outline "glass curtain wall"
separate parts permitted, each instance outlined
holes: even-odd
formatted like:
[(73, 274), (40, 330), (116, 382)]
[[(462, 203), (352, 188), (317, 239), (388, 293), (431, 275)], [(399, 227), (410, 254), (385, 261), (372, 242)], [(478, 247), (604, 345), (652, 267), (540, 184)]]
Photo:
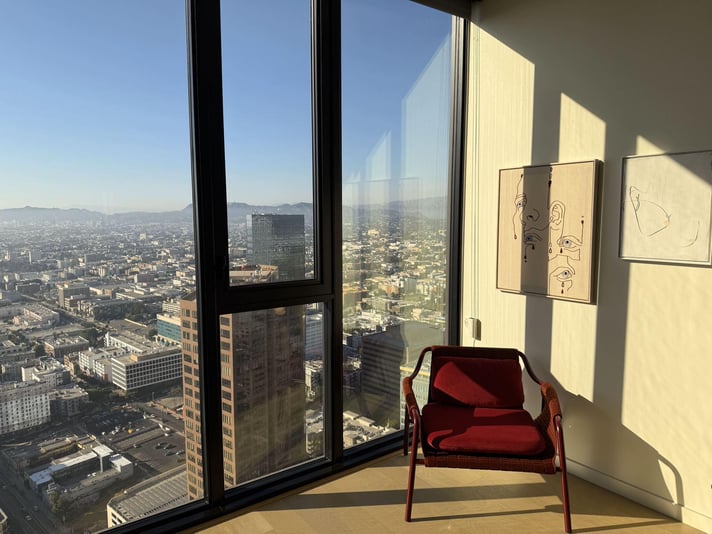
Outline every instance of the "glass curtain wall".
[(224, 484), (227, 489), (262, 478), (324, 455), (324, 382), (325, 344), (324, 305), (320, 302), (292, 305), (289, 288), (277, 295), (278, 306), (257, 305), (251, 311), (241, 311), (243, 289), (261, 296), (260, 290), (276, 284), (293, 286), (315, 278), (315, 247), (311, 61), (311, 0), (278, 0), (265, 9), (259, 2), (222, 2), (221, 9), (222, 56), (229, 265), (229, 285), (236, 295), (231, 313), (220, 315), (220, 348)]
[(20, 3), (4, 2), (0, 23), (0, 45), (6, 52), (0, 59), (0, 175), (3, 185), (0, 201), (0, 477), (0, 508), (7, 519), (2, 528), (14, 532), (94, 532), (189, 503), (186, 485), (183, 397), (184, 357), (199, 354), (198, 341), (189, 331), (198, 319), (182, 314), (182, 301), (195, 291), (195, 251), (193, 234), (184, 4), (172, 1), (60, 2), (30, 0)]
[[(273, 495), (275, 479), (285, 488), (295, 467), (315, 479), (343, 461), (339, 430), (343, 410), (343, 445), (348, 448), (401, 429), (400, 378), (423, 345), (446, 341), (448, 216), (451, 92), (451, 17), (406, 0), (343, 0), (341, 73), (328, 47), (338, 42), (338, 2), (299, 0), (221, 3), (188, 1), (190, 56), (186, 62), (186, 5), (172, 0), (108, 2), (30, 0), (5, 6), (0, 22), (0, 45), (9, 52), (0, 59), (0, 175), (4, 181), (0, 204), (0, 483), (11, 491), (0, 492), (0, 506), (12, 531), (96, 531), (115, 526), (127, 532), (135, 521), (182, 521), (186, 514), (249, 499), (244, 493)], [(217, 43), (218, 12), (221, 20), (221, 77), (218, 47), (199, 50), (212, 33)], [(333, 337), (343, 311), (343, 352), (332, 355)], [(222, 113), (204, 113), (218, 98), (205, 87), (222, 88)], [(339, 73), (344, 127), (339, 134)], [(194, 224), (191, 197), (198, 204), (199, 224)], [(191, 185), (191, 134), (195, 182)], [(342, 210), (343, 226), (331, 227)]]
[[(383, 2), (368, 0), (343, 0), (342, 7), (343, 255), (343, 346), (344, 448), (352, 447), (401, 429), (403, 416), (401, 377), (409, 375), (422, 347), (445, 343), (447, 339), (448, 276), (447, 272), (449, 180), (452, 84), (451, 77), (452, 17), (406, 0)], [(419, 376), (427, 378), (427, 366)]]

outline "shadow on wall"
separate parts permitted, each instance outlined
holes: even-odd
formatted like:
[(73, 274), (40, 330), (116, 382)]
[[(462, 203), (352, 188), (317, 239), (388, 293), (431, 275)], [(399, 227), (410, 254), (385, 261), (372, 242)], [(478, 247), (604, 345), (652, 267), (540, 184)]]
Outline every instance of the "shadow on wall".
[[(649, 2), (633, 1), (622, 7), (616, 2), (584, 2), (511, 0), (481, 4), (481, 29), (531, 62), (535, 70), (531, 164), (599, 158), (605, 160), (601, 185), (598, 280), (606, 281), (598, 286), (595, 310), (587, 309), (581, 315), (591, 319), (590, 324), (575, 324), (581, 339), (590, 339), (593, 348), (591, 400), (568, 393), (552, 376), (552, 353), (560, 343), (554, 336), (560, 319), (553, 309), (560, 304), (541, 297), (526, 297), (526, 329), (524, 350), (538, 372), (557, 387), (564, 404), (568, 449), (573, 461), (589, 470), (589, 479), (599, 474), (607, 485), (619, 483), (674, 505), (668, 511), (679, 517), (674, 504), (684, 505), (682, 478), (674, 465), (623, 424), (630, 281), (630, 264), (617, 258), (622, 158), (638, 152), (640, 136), (664, 151), (709, 149), (701, 145), (700, 132), (711, 131), (705, 113), (700, 113), (689, 102), (704, 102), (709, 98), (705, 82), (690, 75), (699, 68), (696, 51), (707, 49), (705, 23), (673, 8), (663, 23), (658, 10), (651, 10)], [(587, 132), (568, 125), (562, 139), (561, 95), (567, 95), (604, 123), (605, 133), (598, 148), (587, 142)], [(568, 366), (586, 365), (588, 360), (573, 352), (561, 356)], [(674, 35), (686, 34), (683, 44), (669, 47)], [(666, 395), (674, 395), (674, 384), (669, 391), (659, 391), (663, 402)], [(679, 80), (690, 81), (681, 86)]]

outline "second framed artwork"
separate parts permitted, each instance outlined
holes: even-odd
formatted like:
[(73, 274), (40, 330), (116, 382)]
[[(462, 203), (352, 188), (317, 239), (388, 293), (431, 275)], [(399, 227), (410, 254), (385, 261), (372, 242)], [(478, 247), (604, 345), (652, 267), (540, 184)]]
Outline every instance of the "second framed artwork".
[(499, 182), (498, 252), (497, 257), (497, 288), (506, 291), (547, 296), (553, 298), (589, 303), (594, 300), (597, 226), (597, 191), (602, 162), (593, 160), (583, 162), (530, 166), (500, 170)]
[(712, 262), (711, 236), (712, 232), (712, 150), (627, 157), (623, 159), (622, 180), (622, 192), (619, 257), (629, 260), (708, 265)]

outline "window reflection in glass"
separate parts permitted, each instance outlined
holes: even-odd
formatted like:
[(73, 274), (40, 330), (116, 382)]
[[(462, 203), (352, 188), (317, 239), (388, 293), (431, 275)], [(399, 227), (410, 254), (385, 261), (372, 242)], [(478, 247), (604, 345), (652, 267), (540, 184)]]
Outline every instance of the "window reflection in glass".
[[(407, 1), (380, 3), (356, 0), (345, 0), (342, 5), (343, 121), (343, 194), (344, 446), (352, 447), (401, 429), (403, 413), (401, 389), (402, 376), (409, 375), (422, 347), (443, 343), (446, 337), (448, 161), (450, 151), (451, 49), (451, 17)], [(426, 368), (419, 376), (428, 377)]]

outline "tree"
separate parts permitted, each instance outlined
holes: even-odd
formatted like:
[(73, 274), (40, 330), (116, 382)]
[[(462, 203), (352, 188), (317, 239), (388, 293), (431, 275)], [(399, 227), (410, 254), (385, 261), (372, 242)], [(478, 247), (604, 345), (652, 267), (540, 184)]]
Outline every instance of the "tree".
[(50, 495), (50, 504), (52, 513), (58, 516), (64, 515), (70, 508), (70, 504), (64, 499), (63, 499), (59, 493), (55, 492)]

